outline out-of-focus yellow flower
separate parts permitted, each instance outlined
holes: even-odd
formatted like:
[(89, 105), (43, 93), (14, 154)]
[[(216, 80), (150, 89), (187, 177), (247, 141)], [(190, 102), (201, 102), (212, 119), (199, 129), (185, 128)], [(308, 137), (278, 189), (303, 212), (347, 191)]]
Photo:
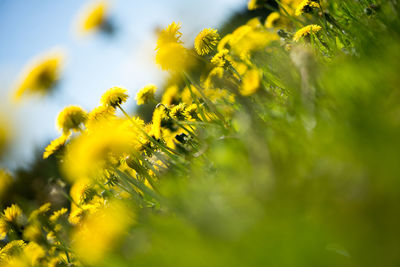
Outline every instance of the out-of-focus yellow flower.
[(179, 23), (172, 22), (167, 28), (160, 31), (157, 42), (156, 50), (161, 48), (165, 45), (171, 43), (181, 43), (180, 37), (182, 36), (182, 33), (179, 31), (181, 27), (181, 24)]
[(108, 252), (110, 252), (118, 242), (122, 242), (121, 238), (128, 227), (134, 223), (135, 217), (131, 207), (128, 207), (120, 202), (114, 201), (108, 204), (105, 208), (101, 209), (85, 218), (84, 220), (75, 231), (72, 236), (73, 242), (73, 248), (79, 258), (85, 263), (94, 265), (101, 262)]
[(247, 3), (248, 10), (255, 10), (263, 7), (260, 0), (248, 0), (248, 5)]
[(2, 201), (4, 200), (3, 197), (5, 193), (8, 189), (11, 184), (13, 183), (13, 179), (11, 174), (7, 171), (4, 169), (0, 169), (0, 201)]
[(186, 114), (185, 110), (186, 108), (186, 104), (182, 103), (180, 103), (172, 108), (170, 112), (170, 116), (175, 119), (179, 121), (187, 120), (186, 119)]
[(49, 218), (50, 221), (54, 223), (58, 221), (60, 217), (61, 217), (68, 212), (68, 209), (64, 208), (60, 208), (62, 209), (53, 212), (53, 213)]
[(159, 106), (153, 111), (152, 122), (152, 134), (156, 139), (160, 139), (161, 138), (162, 130), (162, 121), (167, 118), (167, 114), (164, 107), (163, 106)]
[(10, 242), (6, 245), (0, 250), (0, 264), (6, 264), (10, 261), (12, 257), (18, 256), (23, 250), (26, 245), (24, 241), (20, 240), (15, 240)]
[(36, 58), (27, 65), (22, 73), (16, 89), (14, 95), (14, 99), (18, 101), (25, 95), (45, 95), (51, 92), (55, 87), (60, 77), (61, 71), (61, 66), (64, 59), (64, 54), (60, 51), (52, 51), (47, 53)]
[(178, 43), (170, 43), (165, 45), (161, 48), (157, 50), (155, 60), (158, 65), (164, 70), (169, 71), (180, 71), (184, 69), (187, 64), (188, 56), (186, 48), (182, 44)]
[(95, 108), (88, 114), (88, 118), (85, 124), (87, 129), (90, 131), (98, 126), (103, 124), (115, 118), (116, 109), (114, 107), (110, 106), (104, 106), (102, 105)]
[(147, 104), (151, 102), (155, 101), (155, 92), (157, 89), (157, 87), (153, 84), (148, 84), (140, 90), (137, 94), (135, 99), (137, 100), (137, 105)]
[(71, 130), (76, 131), (80, 131), (82, 126), (85, 122), (87, 118), (87, 113), (81, 107), (72, 105), (64, 108), (59, 114), (57, 118), (57, 124), (58, 128), (62, 131), (64, 135), (69, 135), (69, 134)]
[(29, 263), (30, 266), (37, 266), (37, 265), (39, 262), (39, 260), (46, 256), (46, 252), (45, 249), (36, 243), (34, 242), (30, 242), (24, 247), (23, 252), (23, 257), (25, 260), (25, 262)]
[(78, 33), (81, 34), (87, 34), (98, 30), (102, 28), (104, 24), (107, 20), (108, 5), (106, 1), (92, 1), (92, 2), (83, 7), (80, 11), (78, 15), (77, 21)]
[(319, 5), (317, 1), (309, 0), (303, 0), (297, 7), (295, 13), (296, 16), (300, 16), (303, 14), (312, 12), (314, 10), (319, 8)]
[(11, 223), (20, 224), (21, 221), (22, 223), (23, 215), (22, 210), (18, 205), (14, 204), (13, 203), (10, 207), (6, 208), (3, 212), (3, 217), (6, 221)]
[(253, 28), (248, 25), (244, 25), (239, 27), (233, 32), (231, 38), (230, 36), (229, 42), (231, 49), (230, 51), (239, 56), (243, 61), (249, 61), (249, 57), (252, 52), (260, 50), (266, 47), (271, 41), (279, 40), (279, 36), (275, 33), (272, 33), (264, 29), (260, 28)]
[(281, 12), (287, 12), (287, 13), (291, 15), (294, 15), (296, 9), (303, 0), (281, 0), (280, 3), (281, 4), (280, 8), (286, 10)]
[(51, 141), (49, 145), (45, 148), (45, 150), (43, 154), (43, 159), (46, 159), (55, 153), (59, 151), (65, 146), (66, 142), (68, 139), (68, 135), (61, 135), (61, 136)]
[(120, 121), (114, 121), (116, 122), (109, 123), (103, 127), (99, 126), (98, 130), (94, 129), (88, 134), (83, 134), (70, 143), (63, 163), (63, 169), (68, 179), (72, 181), (85, 177), (96, 179), (104, 178), (104, 170), (110, 167), (112, 168), (116, 162), (118, 164), (119, 159), (125, 155), (129, 155), (132, 150), (134, 150), (138, 142), (137, 137), (134, 132), (127, 132), (122, 126)]
[(240, 93), (244, 96), (248, 96), (254, 94), (260, 87), (260, 73), (259, 71), (255, 69), (250, 69), (252, 70), (247, 71), (243, 78), (242, 83), (242, 85), (240, 89)]
[(226, 50), (226, 45), (229, 43), (230, 39), (232, 36), (232, 34), (228, 34), (224, 36), (219, 42), (217, 46), (217, 50), (220, 51), (224, 50), (225, 48)]
[(128, 98), (127, 90), (123, 88), (119, 87), (112, 87), (103, 94), (100, 101), (102, 105), (107, 106), (109, 106), (114, 108), (121, 104), (125, 102)]
[(217, 67), (224, 67), (226, 63), (230, 61), (229, 58), (229, 50), (225, 49), (223, 49), (216, 53), (215, 56), (211, 59), (211, 63), (215, 65)]
[(196, 52), (200, 55), (205, 55), (210, 53), (218, 43), (220, 37), (216, 29), (206, 28), (208, 29), (203, 29), (197, 36), (195, 39), (194, 45)]
[(175, 104), (178, 104), (179, 100), (179, 89), (177, 85), (172, 85), (168, 87), (167, 87), (165, 91), (162, 96), (161, 103), (168, 106)]
[(161, 69), (174, 72), (178, 71), (182, 71), (188, 63), (189, 57), (186, 49), (181, 43), (180, 38), (182, 34), (179, 31), (181, 25), (174, 22), (165, 29), (160, 32), (156, 48), (156, 55), (155, 60), (156, 64), (160, 66)]
[(279, 12), (272, 12), (267, 18), (265, 22), (265, 27), (268, 28), (286, 27), (289, 23), (288, 19), (282, 16), (281, 15)]
[(42, 205), (37, 209), (33, 210), (29, 216), (29, 221), (31, 222), (36, 220), (41, 216), (42, 216), (50, 210), (51, 205), (50, 203), (46, 203)]
[(314, 24), (303, 27), (294, 34), (293, 40), (296, 42), (303, 38), (309, 38), (310, 36), (310, 35), (318, 33), (322, 28), (321, 27), (321, 26)]

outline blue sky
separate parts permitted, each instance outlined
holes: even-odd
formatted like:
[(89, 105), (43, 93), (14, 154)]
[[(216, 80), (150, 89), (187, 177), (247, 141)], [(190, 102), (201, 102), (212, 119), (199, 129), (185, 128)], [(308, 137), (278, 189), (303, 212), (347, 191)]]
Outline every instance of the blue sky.
[[(14, 139), (6, 158), (0, 164), (12, 169), (20, 166), (24, 166), (31, 160), (35, 148), (44, 148), (48, 141), (60, 135), (55, 127), (55, 119), (58, 113), (64, 106), (72, 104), (80, 105), (88, 111), (98, 105), (101, 94), (110, 87), (119, 86), (127, 88), (131, 96), (125, 107), (130, 111), (134, 104), (134, 95), (140, 88), (149, 83), (161, 86), (167, 74), (160, 71), (154, 64), (155, 27), (164, 27), (173, 21), (182, 23), (183, 39), (188, 47), (192, 45), (194, 37), (202, 28), (217, 27), (233, 12), (245, 8), (246, 0), (153, 0), (143, 1), (115, 0), (111, 2), (111, 15), (119, 31), (112, 39), (97, 35), (79, 39), (73, 31), (73, 23), (79, 10), (89, 1), (77, 0), (0, 0), (0, 113), (4, 114), (12, 123), (14, 130)], [(11, 90), (25, 64), (37, 55), (55, 48), (62, 48), (67, 55), (61, 82), (57, 92), (50, 97), (26, 99), (20, 104), (16, 105), (10, 101)]]

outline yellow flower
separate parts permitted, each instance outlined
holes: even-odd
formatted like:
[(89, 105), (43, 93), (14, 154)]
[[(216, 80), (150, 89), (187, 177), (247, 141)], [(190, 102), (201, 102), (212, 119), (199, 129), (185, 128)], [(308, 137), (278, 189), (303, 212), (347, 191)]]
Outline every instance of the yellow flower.
[(34, 224), (30, 224), (24, 229), (23, 236), (25, 240), (34, 241), (38, 241), (40, 240), (42, 236), (42, 232), (41, 225), (38, 223), (32, 223)]
[(157, 43), (156, 50), (161, 48), (165, 45), (171, 43), (181, 43), (180, 38), (183, 34), (179, 31), (181, 27), (181, 25), (182, 24), (173, 22), (165, 29), (161, 30), (158, 37)]
[(270, 13), (265, 22), (265, 27), (268, 28), (272, 28), (281, 27), (285, 25), (285, 18), (281, 16), (279, 12), (273, 12), (271, 13)]
[(252, 70), (247, 71), (243, 78), (242, 85), (240, 89), (240, 93), (244, 96), (248, 96), (254, 94), (259, 89), (260, 85), (260, 75), (259, 71), (255, 69), (250, 69)]
[(43, 159), (47, 159), (47, 158), (63, 148), (65, 144), (68, 139), (68, 135), (63, 135), (51, 141), (51, 143), (46, 147), (44, 152), (43, 155)]
[(151, 131), (153, 136), (157, 139), (159, 139), (161, 138), (163, 123), (164, 120), (165, 122), (168, 118), (167, 114), (166, 109), (164, 106), (160, 105), (154, 110), (152, 118), (152, 127)]
[(102, 124), (111, 119), (115, 118), (115, 115), (116, 111), (114, 107), (110, 106), (99, 106), (95, 108), (90, 112), (89, 112), (87, 121), (86, 122), (86, 127), (89, 131), (97, 126)]
[(23, 240), (15, 240), (10, 242), (6, 245), (0, 250), (0, 263), (5, 264), (14, 256), (16, 256), (21, 253), (23, 249), (26, 245)]
[(295, 14), (296, 16), (300, 16), (303, 14), (312, 12), (314, 9), (318, 9), (319, 7), (319, 5), (317, 1), (313, 0), (304, 0), (297, 6)]
[(120, 120), (101, 125), (100, 125), (89, 133), (83, 134), (70, 143), (63, 163), (62, 168), (65, 173), (67, 178), (71, 181), (79, 179), (83, 177), (97, 180), (105, 178), (105, 170), (115, 167), (115, 164), (118, 164), (119, 160), (132, 152), (139, 144), (137, 133), (132, 131), (127, 131), (125, 127)]
[(39, 208), (32, 211), (29, 217), (29, 221), (31, 222), (36, 220), (40, 217), (38, 216), (44, 216), (46, 212), (48, 212), (50, 209), (51, 205), (50, 203), (46, 203), (42, 205)]
[(179, 121), (182, 121), (186, 119), (186, 111), (185, 113), (186, 105), (184, 103), (180, 103), (172, 108), (170, 112), (170, 116), (175, 119)]
[(192, 104), (188, 106), (187, 106), (184, 112), (185, 117), (190, 121), (194, 121), (199, 120), (199, 113), (197, 104)]
[(60, 77), (61, 67), (64, 57), (62, 52), (58, 51), (53, 51), (46, 54), (42, 55), (35, 59), (26, 66), (22, 74), (14, 95), (15, 100), (19, 100), (25, 95), (30, 95), (34, 94), (41, 95), (45, 95), (51, 92), (55, 87)]
[(293, 40), (296, 42), (298, 42), (301, 38), (308, 37), (312, 34), (316, 34), (317, 33), (322, 29), (321, 26), (314, 24), (303, 27), (294, 34)]
[(232, 37), (232, 34), (228, 34), (224, 36), (219, 42), (217, 46), (217, 50), (220, 51), (224, 50), (229, 42), (231, 37)]
[(120, 105), (126, 101), (128, 97), (127, 90), (119, 87), (112, 87), (102, 95), (100, 103), (105, 106), (110, 106), (114, 108), (119, 105)]
[(249, 0), (248, 3), (248, 10), (255, 10), (261, 8), (262, 8), (262, 6), (260, 2), (262, 1), (258, 0)]
[(5, 236), (11, 232), (14, 232), (16, 226), (22, 226), (25, 222), (25, 217), (21, 209), (18, 205), (14, 204), (13, 203), (10, 207), (6, 208), (0, 216), (0, 239), (4, 238)]
[(41, 246), (34, 242), (29, 242), (28, 245), (25, 246), (23, 250), (23, 257), (27, 263), (28, 262), (31, 266), (38, 266), (39, 260), (45, 257), (46, 253), (45, 249)]
[(218, 43), (220, 37), (216, 29), (207, 28), (209, 29), (204, 29), (199, 33), (195, 39), (194, 45), (196, 52), (200, 55), (205, 55), (211, 52)]
[(3, 212), (3, 218), (8, 222), (15, 223), (19, 224), (18, 223), (22, 221), (23, 215), (21, 208), (18, 205), (14, 204), (13, 203), (10, 207), (6, 208)]
[(64, 108), (59, 114), (57, 118), (57, 125), (59, 129), (63, 131), (64, 135), (68, 135), (72, 129), (74, 131), (79, 131), (81, 130), (81, 126), (83, 125), (87, 118), (87, 113), (81, 107), (77, 106), (72, 106), (72, 105)]
[(60, 217), (67, 213), (68, 211), (68, 209), (64, 208), (59, 209), (61, 210), (54, 211), (54, 212), (49, 218), (49, 219), (52, 223), (56, 223)]
[(155, 60), (158, 65), (164, 70), (169, 71), (182, 71), (187, 64), (188, 56), (187, 51), (182, 44), (178, 43), (170, 43), (163, 45), (163, 47), (158, 49), (156, 55)]
[(229, 50), (225, 49), (223, 49), (216, 53), (215, 56), (211, 59), (211, 63), (212, 63), (217, 67), (224, 67), (226, 63), (230, 61), (228, 58), (229, 58)]
[(77, 256), (86, 264), (94, 266), (101, 262), (108, 252), (112, 251), (115, 245), (123, 241), (123, 236), (128, 227), (133, 224), (135, 220), (135, 216), (133, 212), (132, 207), (128, 207), (120, 202), (114, 201), (109, 203), (106, 207), (88, 215), (75, 230), (72, 235), (73, 243), (73, 249), (77, 252)]
[(105, 1), (94, 1), (89, 4), (83, 7), (79, 13), (77, 18), (78, 26), (78, 32), (81, 34), (86, 34), (100, 29), (106, 23), (107, 17), (107, 12), (108, 6)]
[(167, 88), (163, 94), (162, 96), (161, 103), (168, 106), (175, 104), (178, 104), (179, 100), (179, 89), (177, 85), (172, 85), (168, 87)]
[(154, 84), (148, 84), (140, 90), (137, 94), (135, 99), (137, 100), (137, 105), (147, 104), (151, 102), (155, 101), (155, 92), (157, 88)]

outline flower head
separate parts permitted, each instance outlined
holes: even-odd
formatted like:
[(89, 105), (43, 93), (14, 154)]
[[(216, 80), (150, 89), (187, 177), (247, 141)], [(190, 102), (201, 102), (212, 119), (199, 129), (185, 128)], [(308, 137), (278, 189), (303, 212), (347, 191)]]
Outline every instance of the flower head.
[(274, 12), (270, 13), (265, 22), (265, 27), (268, 28), (274, 28), (281, 25), (282, 24), (281, 22), (283, 18), (281, 16), (279, 12)]
[(208, 28), (209, 29), (204, 29), (199, 33), (195, 39), (195, 43), (194, 44), (196, 52), (200, 55), (205, 55), (211, 52), (218, 43), (220, 37), (216, 29), (212, 29)]
[(312, 34), (316, 34), (318, 32), (322, 29), (321, 26), (314, 24), (303, 27), (294, 34), (293, 40), (297, 42), (298, 41), (302, 38), (307, 37), (308, 37)]
[(225, 66), (225, 64), (231, 60), (227, 59), (229, 58), (229, 50), (225, 49), (223, 49), (216, 53), (215, 56), (211, 59), (211, 63), (212, 63), (217, 67), (221, 67)]
[(63, 135), (51, 141), (51, 143), (45, 148), (45, 152), (43, 154), (43, 159), (45, 159), (49, 157), (55, 153), (63, 148), (65, 144), (68, 139), (68, 135)]
[(299, 16), (303, 14), (312, 12), (314, 9), (318, 9), (319, 7), (318, 1), (314, 0), (303, 0), (297, 7), (295, 13), (296, 16)]
[(182, 24), (173, 22), (165, 29), (161, 30), (158, 37), (157, 43), (156, 50), (161, 48), (165, 45), (171, 43), (181, 43), (180, 38), (183, 34), (179, 31), (181, 27), (181, 25)]
[(156, 63), (161, 67), (161, 69), (169, 71), (179, 71), (183, 69), (186, 65), (187, 63), (188, 55), (186, 50), (181, 43), (168, 43), (158, 50), (155, 59)]
[(186, 119), (187, 118), (185, 110), (186, 110), (186, 105), (184, 103), (180, 103), (172, 108), (170, 112), (170, 116), (175, 119), (179, 121), (182, 121)]
[(60, 77), (61, 67), (64, 57), (61, 52), (51, 52), (47, 54), (42, 56), (29, 63), (22, 74), (16, 90), (14, 96), (16, 100), (20, 100), (24, 95), (30, 95), (34, 94), (43, 95), (47, 94), (53, 90), (58, 81)]
[(136, 96), (137, 104), (140, 105), (149, 103), (154, 101), (155, 99), (154, 95), (157, 88), (154, 84), (148, 84), (139, 91)]
[(260, 85), (260, 75), (259, 71), (255, 69), (250, 69), (252, 70), (247, 71), (243, 78), (242, 85), (240, 89), (240, 93), (244, 96), (248, 96), (254, 94), (259, 89)]
[(86, 121), (87, 117), (87, 113), (81, 107), (77, 106), (68, 106), (62, 110), (59, 114), (57, 118), (57, 125), (60, 130), (62, 130), (65, 135), (69, 134), (71, 130), (78, 131), (82, 130), (81, 129), (81, 125)]
[(115, 87), (111, 88), (102, 95), (101, 100), (101, 104), (105, 106), (110, 106), (114, 108), (123, 103), (126, 102), (126, 101), (128, 97), (127, 90), (119, 87)]
[(100, 29), (107, 20), (107, 12), (108, 6), (105, 1), (94, 1), (88, 5), (84, 6), (81, 10), (78, 16), (78, 31), (82, 34), (86, 34)]

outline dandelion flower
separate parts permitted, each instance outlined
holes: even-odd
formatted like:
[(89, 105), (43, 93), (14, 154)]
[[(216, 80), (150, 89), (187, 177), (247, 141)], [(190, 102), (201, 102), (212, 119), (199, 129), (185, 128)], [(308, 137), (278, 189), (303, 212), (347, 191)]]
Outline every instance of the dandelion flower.
[(247, 6), (249, 11), (250, 10), (255, 10), (261, 8), (262, 6), (260, 2), (262, 1), (258, 0), (249, 0)]
[(195, 43), (194, 44), (196, 52), (200, 55), (205, 55), (211, 52), (218, 43), (220, 37), (216, 29), (212, 29), (208, 28), (209, 29), (204, 29), (199, 33), (195, 39)]
[(162, 96), (161, 103), (168, 106), (179, 103), (179, 89), (177, 85), (172, 85), (168, 87), (167, 87), (165, 91)]
[(105, 106), (110, 106), (114, 108), (123, 103), (126, 102), (126, 101), (128, 97), (127, 90), (119, 87), (115, 87), (111, 88), (102, 95), (101, 100), (101, 104)]
[(229, 50), (225, 49), (222, 50), (215, 54), (215, 56), (211, 59), (211, 63), (215, 65), (217, 67), (224, 67), (228, 60), (229, 63), (228, 55), (229, 57)]
[(147, 104), (154, 101), (155, 99), (154, 95), (157, 88), (154, 84), (148, 84), (140, 90), (137, 94), (135, 99), (137, 100), (137, 105)]
[(300, 16), (303, 14), (307, 13), (311, 13), (314, 9), (318, 9), (319, 7), (319, 5), (317, 1), (309, 0), (303, 0), (297, 7), (295, 13), (296, 16)]
[(165, 29), (161, 30), (158, 37), (157, 43), (156, 50), (161, 48), (165, 45), (171, 43), (181, 43), (180, 38), (183, 34), (179, 31), (181, 27), (181, 25), (182, 24), (173, 22)]
[(240, 94), (244, 96), (248, 96), (254, 94), (259, 89), (260, 85), (260, 74), (258, 70), (254, 69), (247, 71), (243, 78), (242, 85), (240, 89)]
[(21, 208), (17, 205), (16, 204), (12, 204), (10, 207), (6, 208), (3, 212), (3, 218), (8, 222), (14, 223), (18, 223), (21, 222), (23, 215)]
[(265, 22), (265, 27), (268, 28), (274, 28), (281, 24), (280, 21), (281, 23), (282, 18), (279, 12), (273, 12), (271, 13), (270, 13)]
[(321, 26), (314, 24), (310, 25), (309, 25), (302, 28), (295, 33), (293, 39), (296, 42), (298, 42), (301, 38), (308, 37), (313, 34), (315, 34), (319, 32), (322, 29)]
[(187, 118), (185, 110), (186, 109), (186, 105), (184, 103), (180, 103), (172, 108), (170, 112), (170, 116), (175, 119), (179, 121), (182, 121), (186, 119)]
[(161, 67), (161, 69), (169, 71), (178, 71), (182, 70), (186, 66), (188, 57), (186, 49), (184, 48), (182, 44), (178, 43), (171, 43), (164, 45), (162, 48), (158, 49), (155, 60), (157, 64)]
[(81, 125), (85, 122), (87, 118), (87, 114), (81, 107), (77, 106), (68, 106), (62, 110), (59, 114), (57, 118), (57, 125), (59, 129), (63, 131), (64, 135), (68, 135), (69, 134), (71, 130), (76, 131), (80, 131), (81, 129)]
[(14, 95), (15, 100), (19, 100), (25, 95), (31, 95), (35, 94), (40, 95), (45, 95), (51, 92), (55, 87), (60, 77), (61, 67), (62, 63), (64, 59), (63, 53), (59, 51), (52, 51), (35, 59), (25, 67), (25, 69), (22, 74)]
[(55, 139), (45, 148), (45, 152), (43, 154), (43, 159), (46, 159), (55, 153), (63, 148), (69, 136), (67, 135), (63, 135)]
[(49, 218), (49, 220), (53, 223), (57, 222), (58, 219), (62, 216), (68, 212), (68, 209), (64, 208), (61, 208), (61, 209), (54, 212)]
[(7, 263), (12, 257), (17, 255), (22, 252), (24, 248), (26, 245), (24, 241), (20, 240), (15, 240), (10, 242), (2, 248), (1, 247), (0, 254), (0, 263)]
[(84, 34), (90, 33), (99, 30), (103, 27), (107, 20), (107, 12), (108, 6), (105, 1), (94, 1), (91, 3), (83, 7), (80, 12), (77, 19), (78, 25), (77, 25), (79, 33)]

